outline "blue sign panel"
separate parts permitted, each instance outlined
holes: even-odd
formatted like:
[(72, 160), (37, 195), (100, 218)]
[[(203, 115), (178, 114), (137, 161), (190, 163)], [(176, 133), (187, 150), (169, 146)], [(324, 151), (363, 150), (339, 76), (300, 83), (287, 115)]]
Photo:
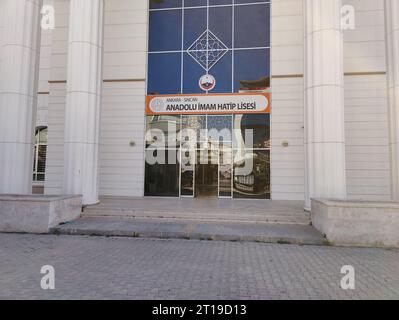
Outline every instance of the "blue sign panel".
[(147, 94), (152, 95), (167, 94), (234, 93), (242, 89), (264, 89), (269, 86), (270, 76), (270, 1), (254, 0), (150, 0), (148, 75)]

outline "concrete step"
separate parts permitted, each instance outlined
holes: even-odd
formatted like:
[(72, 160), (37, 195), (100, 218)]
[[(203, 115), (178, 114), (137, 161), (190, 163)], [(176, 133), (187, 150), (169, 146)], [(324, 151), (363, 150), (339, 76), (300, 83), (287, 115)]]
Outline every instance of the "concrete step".
[(226, 241), (247, 241), (273, 243), (283, 243), (305, 245), (323, 245), (327, 243), (324, 237), (310, 225), (286, 224), (272, 224), (261, 222), (256, 223), (252, 222), (229, 222), (211, 221), (205, 222), (197, 220), (186, 220), (162, 219), (149, 219), (126, 217), (92, 217), (85, 216), (75, 221), (61, 225), (52, 229), (52, 233), (70, 235), (111, 236), (142, 237), (147, 238), (178, 239), (213, 240)]
[(296, 213), (292, 214), (284, 212), (270, 212), (256, 213), (237, 211), (200, 211), (194, 211), (190, 208), (190, 212), (185, 212), (169, 210), (153, 210), (149, 209), (143, 210), (127, 209), (123, 208), (117, 209), (102, 209), (94, 207), (84, 208), (83, 217), (122, 217), (139, 218), (157, 218), (180, 219), (185, 219), (203, 221), (218, 221), (222, 222), (226, 221), (239, 222), (252, 222), (275, 223), (290, 224), (309, 225), (311, 221), (309, 213), (304, 212), (301, 214)]

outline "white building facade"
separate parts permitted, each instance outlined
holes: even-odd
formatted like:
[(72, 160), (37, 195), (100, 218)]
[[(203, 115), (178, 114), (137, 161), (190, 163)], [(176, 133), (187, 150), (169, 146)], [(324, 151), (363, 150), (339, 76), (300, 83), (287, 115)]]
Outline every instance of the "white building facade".
[[(146, 97), (148, 93), (150, 14), (154, 7), (146, 0), (42, 0), (0, 0), (0, 193), (26, 194), (32, 192), (32, 168), (37, 170), (33, 186), (46, 194), (82, 194), (84, 204), (96, 204), (101, 196), (141, 197), (147, 195), (145, 154), (148, 119), (146, 115)], [(399, 2), (394, 0), (272, 0), (252, 2), (270, 7), (270, 42), (270, 144), (265, 149), (269, 159), (268, 198), (275, 200), (300, 200), (309, 209), (311, 197), (376, 200), (399, 200)], [(35, 133), (47, 127), (45, 171), (39, 180), (37, 166), (40, 140), (35, 149)], [(39, 29), (43, 5), (54, 6), (55, 28), (47, 30)], [(250, 6), (251, 1), (211, 2), (206, 5), (192, 3), (193, 7), (226, 6), (233, 10), (237, 6)], [(178, 196), (182, 196), (182, 173), (178, 172)], [(342, 20), (347, 22), (348, 29), (342, 28)], [(352, 7), (355, 20), (350, 20)], [(178, 9), (181, 1), (173, 1)], [(231, 190), (227, 197), (234, 197)], [(159, 11), (169, 10), (161, 7)]]

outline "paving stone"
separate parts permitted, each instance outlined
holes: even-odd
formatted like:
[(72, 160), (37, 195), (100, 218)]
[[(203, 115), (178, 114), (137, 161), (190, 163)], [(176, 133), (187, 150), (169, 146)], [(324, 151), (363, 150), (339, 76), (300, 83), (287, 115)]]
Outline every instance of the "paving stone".
[[(319, 246), (309, 245), (305, 246), (248, 242), (203, 241), (195, 240), (165, 240), (155, 239), (73, 236), (0, 234), (0, 299), (209, 299), (213, 300), (224, 299), (399, 299), (399, 250)], [(341, 271), (342, 265), (353, 265), (356, 271), (356, 289), (347, 291), (340, 289)], [(52, 265), (55, 269), (55, 291), (45, 291), (40, 288), (40, 270), (43, 265)]]

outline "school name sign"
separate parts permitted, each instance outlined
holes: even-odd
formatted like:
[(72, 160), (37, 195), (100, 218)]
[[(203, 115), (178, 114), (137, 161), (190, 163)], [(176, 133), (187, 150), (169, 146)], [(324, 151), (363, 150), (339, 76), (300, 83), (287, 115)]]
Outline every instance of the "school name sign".
[(146, 107), (146, 115), (187, 114), (235, 114), (258, 113), (270, 113), (270, 109), (271, 105), (270, 100), (270, 93), (238, 93), (236, 94), (209, 94), (187, 95), (153, 95), (147, 96)]

